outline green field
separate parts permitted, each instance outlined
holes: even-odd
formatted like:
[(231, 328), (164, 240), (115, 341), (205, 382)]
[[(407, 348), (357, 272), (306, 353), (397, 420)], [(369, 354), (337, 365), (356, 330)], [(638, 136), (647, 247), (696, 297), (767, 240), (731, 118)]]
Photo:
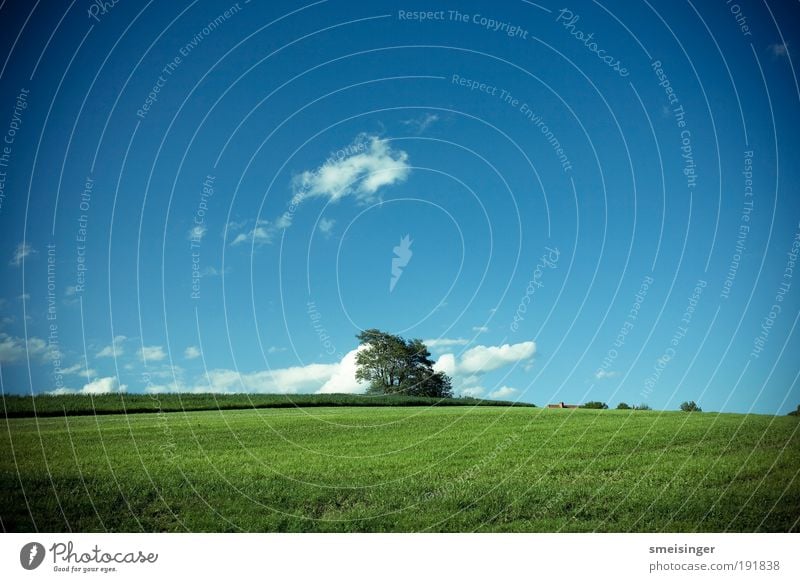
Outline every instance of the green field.
[(343, 407), (287, 408), (121, 415), (16, 418), (0, 421), (0, 518), (6, 531), (540, 531), (797, 531), (800, 514), (800, 436), (797, 418), (728, 414), (458, 406), (454, 407)]

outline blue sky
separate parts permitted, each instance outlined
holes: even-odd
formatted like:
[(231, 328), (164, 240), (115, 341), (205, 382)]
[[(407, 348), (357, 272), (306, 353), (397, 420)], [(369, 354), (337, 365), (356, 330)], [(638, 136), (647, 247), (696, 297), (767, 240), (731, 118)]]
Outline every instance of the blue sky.
[(659, 2), (491, 3), (253, 2), (119, 3), (102, 10), (90, 2), (52, 10), (9, 1), (0, 10), (6, 29), (21, 32), (4, 36), (0, 125), (6, 145), (0, 194), (0, 375), (3, 393), (146, 391), (354, 392), (364, 389), (353, 381), (355, 333), (370, 326), (424, 339), (461, 394), (537, 402), (627, 401), (670, 410), (693, 398), (706, 410), (785, 414), (800, 402), (797, 319), (800, 314), (800, 284), (794, 271), (800, 224), (797, 126), (800, 98), (794, 62), (796, 5)]

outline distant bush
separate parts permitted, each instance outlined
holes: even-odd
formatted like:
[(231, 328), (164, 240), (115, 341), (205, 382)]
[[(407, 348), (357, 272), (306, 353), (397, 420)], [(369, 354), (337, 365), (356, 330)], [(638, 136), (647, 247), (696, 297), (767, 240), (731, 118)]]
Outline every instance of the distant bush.
[(634, 406), (634, 410), (641, 410), (648, 411), (653, 409), (648, 405), (644, 403), (637, 405)]
[(581, 408), (590, 409), (607, 409), (608, 407), (607, 403), (596, 401), (590, 401), (580, 406)]
[(800, 405), (798, 405), (797, 409), (788, 413), (789, 416), (800, 416)]
[(684, 401), (680, 406), (680, 410), (686, 412), (702, 412), (702, 409), (697, 405), (695, 401)]
[(532, 404), (467, 398), (438, 398), (391, 395), (372, 396), (361, 394), (239, 394), (183, 393), (155, 394), (116, 393), (99, 395), (54, 395), (18, 396), (6, 395), (1, 398), (6, 411), (0, 410), (0, 418), (118, 414), (181, 412), (187, 411), (280, 408), (355, 406), (359, 407), (384, 406), (512, 406), (534, 407)]
[(624, 402), (620, 402), (617, 406), (617, 410), (631, 410), (632, 408), (631, 406)]

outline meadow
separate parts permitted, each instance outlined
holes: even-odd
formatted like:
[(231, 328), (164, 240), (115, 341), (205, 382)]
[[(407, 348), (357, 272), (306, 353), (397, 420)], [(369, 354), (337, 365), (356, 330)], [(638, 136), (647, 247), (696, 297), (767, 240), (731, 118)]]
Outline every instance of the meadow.
[(800, 517), (800, 435), (797, 417), (644, 411), (564, 410), (499, 406), (396, 406), (374, 407), (311, 407), (12, 418), (0, 420), (0, 520), (5, 531), (278, 531), (283, 532), (502, 531), (797, 531)]

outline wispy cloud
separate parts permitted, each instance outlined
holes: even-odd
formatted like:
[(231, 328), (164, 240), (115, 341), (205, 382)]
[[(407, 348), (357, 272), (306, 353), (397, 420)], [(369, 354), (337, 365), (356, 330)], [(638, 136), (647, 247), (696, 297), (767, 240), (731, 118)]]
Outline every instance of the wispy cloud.
[[(293, 194), (289, 209), (274, 220), (257, 219), (252, 228), (246, 229), (246, 224), (233, 222), (228, 224), (227, 232), (231, 247), (251, 242), (255, 246), (272, 243), (278, 234), (292, 225), (297, 208), (305, 201), (312, 198), (324, 198), (334, 203), (349, 196), (362, 203), (371, 202), (382, 188), (405, 180), (409, 174), (408, 153), (392, 148), (389, 141), (374, 135), (360, 134), (352, 143), (327, 159), (323, 164), (312, 170), (306, 170), (295, 176), (291, 183)], [(318, 227), (323, 234), (329, 234), (336, 221), (323, 218)]]
[(489, 396), (490, 398), (499, 399), (509, 398), (518, 392), (518, 390), (514, 388), (507, 386), (503, 386), (498, 389), (490, 393)]
[(600, 380), (606, 379), (613, 378), (620, 374), (616, 371), (609, 371), (600, 369), (594, 375), (595, 379)]
[(201, 355), (199, 348), (195, 346), (188, 346), (184, 351), (184, 357), (189, 360), (199, 358)]
[(423, 133), (432, 125), (440, 119), (438, 114), (428, 112), (419, 117), (403, 121), (402, 123), (412, 129), (418, 135)]
[(509, 365), (520, 364), (525, 365), (531, 361), (536, 352), (536, 344), (532, 340), (515, 344), (505, 344), (498, 346), (479, 345), (467, 350), (459, 357), (452, 353), (442, 354), (436, 362), (434, 369), (444, 372), (452, 377), (454, 386), (457, 393), (467, 396), (477, 396), (483, 393), (484, 389), (480, 384), (481, 377), (487, 373)]
[(388, 140), (372, 135), (360, 134), (353, 143), (342, 151), (352, 153), (338, 157), (333, 157), (315, 169), (302, 172), (293, 179), (294, 203), (299, 204), (308, 198), (320, 197), (335, 202), (346, 197), (353, 197), (360, 201), (370, 202), (381, 188), (404, 181), (409, 173), (408, 155), (405, 151), (393, 149)]
[(482, 386), (465, 386), (467, 387), (462, 387), (459, 391), (460, 394), (467, 397), (477, 398), (482, 396), (485, 390)]
[(775, 43), (770, 45), (769, 45), (768, 49), (774, 57), (784, 57), (788, 55), (788, 43)]
[(64, 368), (59, 368), (58, 373), (65, 375), (79, 375), (92, 377), (97, 375), (96, 370), (89, 368), (85, 368), (83, 364), (78, 363), (68, 367)]
[(112, 344), (104, 347), (98, 352), (97, 352), (95, 357), (99, 358), (112, 357), (117, 357), (124, 354), (124, 343), (127, 338), (123, 335), (118, 335), (113, 338)]
[(166, 359), (167, 355), (162, 346), (144, 346), (138, 350), (139, 357), (145, 362), (157, 362)]
[(324, 217), (320, 219), (318, 225), (318, 229), (323, 235), (330, 236), (332, 232), (333, 227), (335, 224), (335, 219), (329, 219)]
[(49, 392), (49, 394), (90, 394), (94, 395), (127, 392), (127, 385), (121, 384), (117, 377), (102, 377), (94, 380), (84, 385), (82, 389), (76, 389), (62, 388)]
[(13, 266), (20, 266), (24, 260), (26, 258), (38, 252), (34, 250), (31, 245), (26, 242), (20, 242), (16, 248), (13, 254), (9, 264)]
[(446, 354), (442, 356), (437, 364), (450, 367), (450, 371), (442, 370), (450, 374), (482, 374), (512, 364), (524, 361), (534, 357), (536, 350), (535, 342), (530, 341), (513, 344), (505, 344), (498, 346), (488, 346), (482, 345), (476, 346), (464, 352), (458, 360), (451, 354)]
[(257, 246), (264, 244), (272, 243), (279, 229), (277, 225), (266, 220), (259, 219), (251, 229), (238, 233), (231, 242), (231, 246), (236, 246), (245, 243), (251, 243)]
[(467, 344), (469, 340), (461, 338), (437, 338), (433, 339), (428, 339), (423, 341), (430, 350), (439, 350), (457, 346), (462, 346)]
[(0, 363), (5, 364), (12, 364), (23, 360), (26, 356), (31, 357), (37, 357), (45, 355), (47, 349), (47, 345), (45, 341), (36, 337), (31, 337), (26, 341), (22, 338), (9, 335), (5, 333), (0, 333)]
[(194, 242), (200, 242), (207, 233), (207, 227), (203, 224), (198, 224), (188, 230), (187, 236), (188, 240)]
[(474, 326), (473, 328), (472, 326), (472, 331), (478, 333), (487, 333), (490, 329), (486, 326)]

